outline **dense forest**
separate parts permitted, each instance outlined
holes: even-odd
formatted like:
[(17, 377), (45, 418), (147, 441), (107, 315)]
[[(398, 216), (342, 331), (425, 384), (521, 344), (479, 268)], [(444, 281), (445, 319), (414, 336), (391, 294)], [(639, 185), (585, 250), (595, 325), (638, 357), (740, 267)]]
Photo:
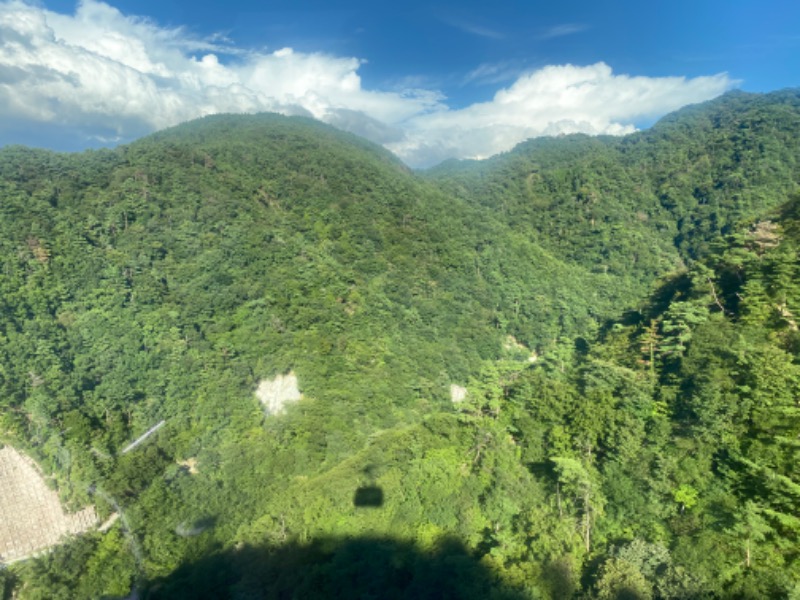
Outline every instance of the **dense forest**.
[[(490, 160), (452, 162), (415, 174), (380, 147), (308, 119), (270, 115), (207, 116), (116, 149), (66, 155), (14, 146), (0, 150), (0, 440), (29, 453), (53, 476), (68, 507), (94, 503), (102, 516), (122, 516), (109, 531), (88, 533), (34, 559), (0, 569), (0, 597), (38, 598), (201, 598), (800, 598), (800, 329), (800, 91), (761, 95), (736, 92), (668, 116), (648, 130), (620, 138), (575, 136), (531, 140)], [(291, 372), (297, 375), (304, 398), (279, 415), (266, 412), (254, 393), (260, 381)], [(166, 424), (132, 452), (121, 450), (162, 419)], [(452, 402), (452, 385), (466, 387), (464, 400)]]

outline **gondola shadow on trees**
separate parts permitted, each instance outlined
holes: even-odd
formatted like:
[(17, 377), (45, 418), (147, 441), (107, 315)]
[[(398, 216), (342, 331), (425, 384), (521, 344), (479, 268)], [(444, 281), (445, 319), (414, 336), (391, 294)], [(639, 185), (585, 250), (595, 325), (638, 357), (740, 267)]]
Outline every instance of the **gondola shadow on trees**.
[(346, 538), (325, 536), (306, 543), (287, 543), (275, 546), (249, 546), (225, 550), (183, 566), (164, 578), (146, 582), (139, 588), (141, 600), (214, 600), (231, 598), (274, 599), (308, 598), (343, 599), (380, 598), (387, 600), (412, 599), (463, 600), (521, 600), (527, 597), (523, 592), (505, 583), (499, 576), (470, 553), (459, 540), (448, 538), (442, 539), (432, 548), (422, 549), (412, 543), (387, 538), (371, 537)]
[(353, 501), (354, 506), (358, 508), (377, 508), (382, 506), (384, 502), (384, 496), (382, 488), (375, 486), (362, 486), (355, 490)]

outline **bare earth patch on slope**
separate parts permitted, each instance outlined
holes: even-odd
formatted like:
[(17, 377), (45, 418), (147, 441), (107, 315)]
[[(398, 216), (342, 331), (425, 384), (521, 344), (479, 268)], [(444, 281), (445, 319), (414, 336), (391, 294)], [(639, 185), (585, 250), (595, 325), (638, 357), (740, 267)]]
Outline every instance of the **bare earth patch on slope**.
[(98, 520), (94, 508), (90, 506), (75, 514), (65, 514), (56, 492), (48, 488), (36, 464), (30, 459), (8, 445), (0, 450), (0, 563), (8, 563), (23, 559), (58, 544), (64, 536), (80, 534), (94, 526)]
[(450, 394), (452, 403), (456, 404), (464, 401), (467, 395), (467, 390), (465, 387), (455, 384), (450, 384)]
[(279, 415), (284, 413), (286, 404), (296, 402), (300, 400), (302, 396), (299, 390), (297, 376), (291, 371), (285, 375), (279, 375), (271, 380), (262, 380), (259, 385), (255, 393), (262, 404), (267, 415)]

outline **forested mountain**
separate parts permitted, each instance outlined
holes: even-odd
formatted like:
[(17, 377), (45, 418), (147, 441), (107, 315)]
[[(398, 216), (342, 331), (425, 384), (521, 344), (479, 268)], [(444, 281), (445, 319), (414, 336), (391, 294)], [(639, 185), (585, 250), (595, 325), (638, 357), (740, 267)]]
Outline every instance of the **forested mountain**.
[(530, 140), (508, 153), (483, 162), (448, 162), (430, 171), (429, 175), (457, 195), (490, 208), (508, 224), (560, 258), (620, 278), (640, 293), (654, 278), (706, 253), (710, 242), (736, 224), (784, 201), (800, 181), (800, 154), (796, 138), (800, 130), (800, 100), (796, 89), (765, 95), (732, 92), (712, 102), (685, 108), (668, 116), (647, 131), (624, 137), (590, 137), (582, 135)]
[[(787, 91), (766, 95), (734, 94), (672, 114), (647, 131), (622, 138), (566, 137), (531, 141), (488, 161), (449, 163), (418, 175), (374, 145), (310, 120), (272, 115), (206, 117), (114, 150), (67, 155), (16, 147), (0, 150), (0, 437), (36, 457), (72, 505), (93, 501), (101, 512), (124, 516), (108, 533), (91, 533), (36, 559), (0, 572), (0, 588), (24, 598), (122, 598), (135, 587), (144, 598), (398, 597), (462, 598), (595, 597), (601, 598), (778, 597), (800, 593), (797, 446), (800, 387), (799, 201), (792, 198), (800, 181), (800, 93)], [(281, 414), (266, 413), (254, 393), (260, 381), (293, 371), (304, 397)], [(132, 452), (121, 452), (132, 440), (163, 419), (166, 425)], [(466, 399), (451, 402), (451, 385), (466, 386)]]

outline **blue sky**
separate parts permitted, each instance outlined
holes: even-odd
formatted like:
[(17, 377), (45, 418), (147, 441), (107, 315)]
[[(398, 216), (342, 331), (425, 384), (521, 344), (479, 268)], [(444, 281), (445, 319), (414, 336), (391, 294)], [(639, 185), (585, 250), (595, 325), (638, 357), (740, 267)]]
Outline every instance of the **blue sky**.
[(622, 134), (643, 127), (680, 106), (709, 99), (733, 88), (762, 92), (800, 85), (800, 2), (787, 0), (743, 1), (602, 2), (566, 1), (545, 3), (514, 1), (438, 3), (323, 2), (319, 1), (194, 3), (172, 1), (13, 2), (0, 2), (0, 144), (21, 143), (70, 150), (123, 143), (154, 130), (213, 112), (256, 112), (262, 110), (309, 115), (383, 144), (413, 166), (427, 166), (447, 158), (483, 157), (507, 150), (527, 137), (575, 132)]

